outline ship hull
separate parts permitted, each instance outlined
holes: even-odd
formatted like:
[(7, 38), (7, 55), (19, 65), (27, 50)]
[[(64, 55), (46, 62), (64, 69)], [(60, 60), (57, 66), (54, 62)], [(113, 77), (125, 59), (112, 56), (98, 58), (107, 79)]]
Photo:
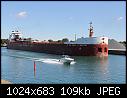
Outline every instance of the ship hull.
[(9, 43), (7, 44), (7, 48), (10, 49), (22, 50), (36, 52), (47, 53), (52, 54), (63, 55), (78, 56), (100, 56), (98, 57), (102, 56), (106, 56), (107, 58), (108, 54), (108, 45), (106, 44), (79, 44), (81, 45), (77, 44), (52, 44), (36, 43), (18, 43), (14, 42), (16, 43)]

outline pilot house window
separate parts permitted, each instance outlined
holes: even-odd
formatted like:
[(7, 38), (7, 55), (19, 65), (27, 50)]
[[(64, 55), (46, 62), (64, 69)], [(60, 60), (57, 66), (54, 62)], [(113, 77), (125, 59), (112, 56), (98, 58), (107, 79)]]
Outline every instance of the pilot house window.
[(102, 48), (98, 48), (98, 52), (102, 52)]

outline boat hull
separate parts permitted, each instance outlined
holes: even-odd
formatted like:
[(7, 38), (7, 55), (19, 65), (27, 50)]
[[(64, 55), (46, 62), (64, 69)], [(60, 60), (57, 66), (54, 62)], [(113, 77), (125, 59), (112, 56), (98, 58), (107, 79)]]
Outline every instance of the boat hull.
[[(12, 43), (8, 43), (7, 46), (8, 49), (25, 50), (26, 51), (39, 52), (52, 54), (63, 55), (78, 56), (108, 56), (108, 45), (106, 44), (79, 44), (81, 45), (75, 44), (52, 44), (36, 43), (24, 43), (14, 42), (10, 42)], [(102, 50), (99, 50), (100, 49)]]

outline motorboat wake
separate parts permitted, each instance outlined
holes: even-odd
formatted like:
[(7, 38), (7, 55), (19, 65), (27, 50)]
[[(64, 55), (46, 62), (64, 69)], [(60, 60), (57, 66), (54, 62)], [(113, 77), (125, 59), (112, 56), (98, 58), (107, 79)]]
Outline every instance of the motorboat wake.
[(45, 63), (59, 64), (74, 64), (75, 63), (73, 58), (71, 58), (67, 55), (62, 55), (64, 56), (60, 59), (37, 59), (34, 61), (39, 61)]

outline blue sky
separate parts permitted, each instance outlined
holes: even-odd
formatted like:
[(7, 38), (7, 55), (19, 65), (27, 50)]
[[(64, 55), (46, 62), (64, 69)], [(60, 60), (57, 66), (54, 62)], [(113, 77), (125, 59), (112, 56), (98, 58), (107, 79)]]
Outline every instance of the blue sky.
[(9, 34), (11, 34), (11, 31), (17, 29), (22, 32), (24, 38), (25, 37), (30, 37), (34, 39), (45, 40), (51, 39), (56, 40), (64, 38), (68, 38), (70, 40), (74, 40), (76, 34), (77, 38), (82, 37), (88, 37), (88, 33), (89, 23), (92, 21), (94, 29), (94, 36), (106, 36), (112, 39), (112, 38), (118, 40), (116, 41), (121, 41), (126, 40), (126, 2), (124, 1), (73, 1), (2, 1), (1, 6), (1, 38), (8, 38)]

